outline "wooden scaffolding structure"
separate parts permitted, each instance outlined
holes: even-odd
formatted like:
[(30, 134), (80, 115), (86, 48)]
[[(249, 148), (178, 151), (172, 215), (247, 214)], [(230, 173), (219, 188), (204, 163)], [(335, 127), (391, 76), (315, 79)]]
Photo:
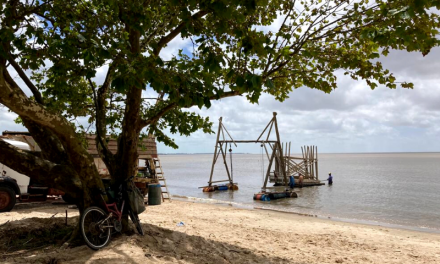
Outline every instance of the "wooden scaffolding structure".
[[(217, 183), (229, 183), (230, 187), (236, 185), (233, 179), (232, 156), (231, 157), (231, 166), (229, 167), (227, 163), (227, 157), (228, 143), (229, 145), (229, 152), (231, 152), (232, 143), (237, 147), (237, 143), (260, 143), (262, 148), (264, 148), (266, 156), (269, 161), (262, 190), (265, 190), (269, 181), (270, 176), (282, 177), (286, 186), (288, 182), (287, 177), (287, 167), (285, 163), (276, 116), (277, 112), (273, 112), (273, 117), (260, 135), (256, 140), (234, 140), (222, 122), (222, 117), (220, 117), (215, 148), (211, 170), (210, 176), (207, 187), (210, 187)], [(221, 180), (213, 181), (213, 177), (215, 165), (220, 155), (220, 153), (227, 173), (227, 179)], [(276, 139), (271, 141), (269, 138), (273, 131), (275, 135)], [(272, 175), (271, 173), (271, 169), (274, 164), (275, 169)], [(228, 140), (226, 134), (229, 138)]]
[[(297, 179), (299, 176), (299, 174), (303, 175), (305, 185), (309, 186), (318, 185), (323, 185), (319, 180), (318, 171), (318, 151), (317, 146), (301, 146), (302, 157), (298, 157), (292, 156), (290, 151), (291, 143), (288, 143), (283, 143), (282, 145), (285, 150), (284, 154), (284, 158), (286, 166), (286, 172), (288, 176), (293, 176)], [(283, 179), (278, 179), (272, 175), (269, 180), (277, 185), (285, 185)]]

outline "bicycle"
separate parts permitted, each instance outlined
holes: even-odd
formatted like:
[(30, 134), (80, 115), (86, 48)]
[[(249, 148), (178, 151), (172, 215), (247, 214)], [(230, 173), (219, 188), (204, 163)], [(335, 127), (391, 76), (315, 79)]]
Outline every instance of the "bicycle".
[[(106, 211), (97, 206), (88, 207), (81, 216), (80, 221), (80, 229), (83, 237), (86, 243), (91, 249), (98, 250), (106, 246), (110, 241), (113, 229), (117, 232), (121, 232), (122, 228), (121, 220), (125, 208), (126, 209), (139, 234), (144, 236), (144, 233), (137, 214), (132, 211), (128, 203), (126, 203), (127, 197), (127, 191), (134, 191), (128, 189), (127, 184), (133, 177), (119, 185), (118, 192), (112, 203), (105, 203)], [(106, 194), (109, 198), (113, 198), (112, 192), (111, 188), (107, 188), (106, 191), (100, 190), (101, 196)]]

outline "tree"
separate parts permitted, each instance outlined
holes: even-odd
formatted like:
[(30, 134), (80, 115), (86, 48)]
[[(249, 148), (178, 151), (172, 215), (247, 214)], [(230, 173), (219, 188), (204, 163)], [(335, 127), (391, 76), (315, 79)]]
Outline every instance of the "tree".
[[(163, 131), (168, 127), (172, 133), (188, 135), (199, 129), (210, 133), (212, 122), (190, 111), (193, 106), (210, 108), (211, 101), (232, 96), (245, 96), (252, 103), (257, 103), (261, 93), (270, 94), (282, 102), (294, 88), (305, 86), (329, 93), (337, 87), (336, 71), (342, 70), (354, 79), (362, 79), (373, 89), (379, 85), (396, 89), (396, 78), (375, 59), (395, 48), (426, 53), (438, 43), (439, 16), (429, 10), (440, 6), (439, 1), (415, 0), (377, 1), (271, 0), (209, 0), (170, 1), (162, 0), (95, 0), (35, 1), (2, 0), (0, 7), (0, 103), (18, 115), (42, 149), (41, 155), (17, 151), (0, 140), (0, 162), (49, 186), (60, 189), (77, 199), (80, 212), (87, 206), (102, 202), (93, 190), (102, 186), (98, 173), (84, 143), (85, 128), (75, 125), (72, 119), (86, 116), (95, 128), (100, 155), (106, 164), (114, 181), (121, 181), (132, 175), (137, 161), (137, 149), (139, 138), (151, 133), (159, 140), (173, 147), (178, 147)], [(194, 43), (192, 50), (180, 50), (167, 61), (160, 56), (166, 46), (177, 37), (189, 39)], [(108, 149), (106, 137), (110, 132), (118, 137), (118, 151), (114, 155)], [(154, 103), (141, 97), (146, 90), (152, 90), (159, 95)], [(20, 87), (10, 75), (11, 70), (16, 71), (27, 87)], [(105, 80), (100, 84), (93, 81), (99, 71), (106, 70)], [(279, 20), (279, 28), (273, 32), (267, 27)], [(402, 87), (412, 87), (411, 83), (402, 82)], [(28, 88), (32, 96), (25, 94)]]

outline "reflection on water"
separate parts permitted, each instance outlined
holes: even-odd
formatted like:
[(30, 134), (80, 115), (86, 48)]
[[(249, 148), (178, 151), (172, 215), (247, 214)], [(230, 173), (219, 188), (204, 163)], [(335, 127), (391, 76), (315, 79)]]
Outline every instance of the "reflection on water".
[(205, 197), (206, 198), (220, 200), (234, 201), (234, 193), (238, 191), (227, 190), (227, 191), (210, 192), (204, 193), (203, 193)]
[[(171, 194), (185, 196), (228, 201), (271, 209), (325, 216), (373, 221), (408, 226), (435, 228), (440, 228), (440, 161), (440, 153), (389, 153), (385, 154), (319, 154), (319, 165), (320, 179), (326, 179), (329, 171), (334, 177), (334, 185), (319, 186), (296, 189), (299, 197), (295, 199), (284, 199), (267, 202), (253, 201), (253, 194), (259, 192), (263, 184), (264, 174), (264, 164), (260, 155), (244, 154), (235, 154), (234, 159), (234, 181), (239, 183), (239, 190), (210, 193), (204, 193), (198, 187), (207, 185), (210, 173), (212, 158), (211, 154), (187, 155), (161, 155), (161, 160)], [(222, 163), (218, 162), (215, 168), (213, 181), (227, 179), (226, 171)]]

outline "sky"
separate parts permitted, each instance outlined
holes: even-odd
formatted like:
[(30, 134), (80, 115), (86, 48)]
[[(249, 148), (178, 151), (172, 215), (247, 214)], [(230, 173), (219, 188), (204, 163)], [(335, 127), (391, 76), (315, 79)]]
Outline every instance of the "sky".
[[(381, 86), (372, 91), (363, 81), (356, 81), (346, 76), (342, 72), (338, 74), (338, 88), (330, 94), (304, 87), (292, 91), (286, 101), (278, 102), (270, 95), (263, 95), (258, 104), (250, 104), (243, 97), (228, 98), (213, 102), (211, 109), (194, 110), (214, 122), (213, 129), (216, 133), (218, 126), (218, 119), (223, 116), (223, 123), (235, 140), (243, 139), (256, 140), (272, 117), (272, 113), (276, 111), (281, 141), (291, 143), (291, 152), (299, 153), (303, 145), (316, 145), (320, 153), (394, 152), (440, 152), (440, 77), (438, 73), (440, 68), (440, 48), (435, 48), (425, 58), (419, 53), (409, 53), (405, 51), (394, 51), (385, 58), (381, 59), (383, 65), (394, 73), (398, 81), (414, 82), (414, 89), (391, 89)], [(159, 143), (158, 147), (159, 153), (213, 153), (217, 135), (197, 132), (188, 137), (174, 137), (180, 149), (174, 150)], [(260, 147), (256, 144), (243, 144), (232, 150), (237, 152), (260, 153)]]
[[(304, 87), (292, 91), (284, 102), (279, 102), (269, 95), (262, 95), (258, 104), (251, 104), (243, 97), (226, 98), (219, 101), (214, 101), (209, 109), (191, 109), (214, 122), (213, 131), (218, 131), (218, 118), (223, 117), (223, 123), (235, 140), (256, 140), (276, 111), (281, 142), (291, 142), (291, 153), (299, 153), (303, 145), (316, 145), (319, 153), (407, 152), (440, 152), (440, 73), (440, 48), (435, 48), (424, 58), (421, 53), (409, 53), (405, 51), (393, 51), (386, 57), (380, 59), (384, 67), (390, 69), (399, 81), (414, 82), (414, 89), (391, 89), (381, 86), (372, 91), (362, 80), (357, 81), (343, 75), (342, 71), (337, 73), (339, 87), (330, 94)], [(206, 134), (199, 131), (188, 137), (168, 134), (174, 139), (180, 149), (173, 149), (158, 142), (158, 150), (159, 154), (172, 153), (213, 153), (216, 141), (216, 134)], [(17, 115), (0, 106), (0, 131), (26, 131), (24, 127), (13, 122)], [(160, 54), (164, 59), (168, 59), (180, 49), (192, 50), (192, 42), (177, 37)], [(260, 153), (261, 149), (258, 144), (240, 144), (237, 148), (233, 147), (233, 152), (248, 153)], [(106, 68), (99, 70), (94, 81), (101, 84), (105, 77)], [(11, 75), (15, 78), (18, 84), (22, 84), (17, 74), (10, 70)]]

